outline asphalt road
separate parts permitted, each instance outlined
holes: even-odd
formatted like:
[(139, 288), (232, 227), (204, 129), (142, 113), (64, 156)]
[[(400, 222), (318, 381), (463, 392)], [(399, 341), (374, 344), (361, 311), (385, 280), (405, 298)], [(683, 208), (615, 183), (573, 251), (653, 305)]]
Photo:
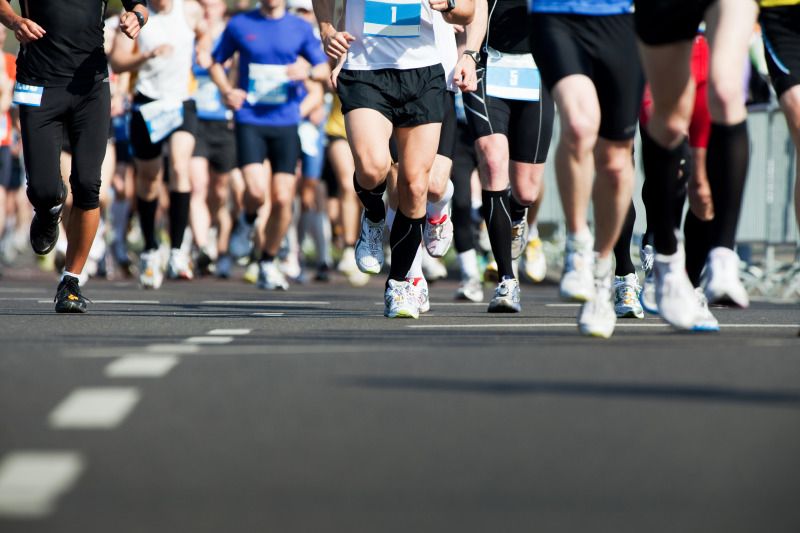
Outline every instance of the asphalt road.
[(417, 321), (383, 319), (381, 281), (356, 290), (341, 282), (293, 287), (288, 293), (266, 293), (239, 282), (168, 283), (158, 292), (142, 292), (133, 283), (93, 281), (84, 292), (95, 302), (86, 316), (58, 316), (52, 313), (53, 280), (8, 274), (0, 282), (0, 531), (109, 533), (212, 532), (699, 532), (799, 532), (800, 519), (800, 307), (757, 304), (747, 311), (714, 310), (723, 327), (719, 334), (676, 334), (656, 319), (621, 322), (614, 337), (607, 341), (579, 337), (574, 323), (577, 308), (559, 303), (555, 286), (524, 287), (522, 315), (488, 316), (483, 305), (453, 304), (453, 282), (432, 286), (432, 313)]

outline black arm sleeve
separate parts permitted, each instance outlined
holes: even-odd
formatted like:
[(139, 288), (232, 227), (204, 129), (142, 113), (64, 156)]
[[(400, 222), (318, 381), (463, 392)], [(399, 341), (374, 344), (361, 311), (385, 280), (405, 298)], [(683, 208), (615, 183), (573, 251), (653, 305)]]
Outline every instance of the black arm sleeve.
[(137, 5), (141, 5), (146, 7), (146, 0), (122, 0), (123, 7), (124, 7), (126, 11), (132, 11), (135, 6)]

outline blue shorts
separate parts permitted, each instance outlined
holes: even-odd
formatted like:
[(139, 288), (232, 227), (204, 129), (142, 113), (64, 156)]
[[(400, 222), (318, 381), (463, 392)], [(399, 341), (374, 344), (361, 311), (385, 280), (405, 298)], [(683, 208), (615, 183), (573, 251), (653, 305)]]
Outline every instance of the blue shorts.
[(325, 160), (324, 133), (324, 121), (319, 127), (315, 126), (309, 122), (305, 121), (298, 127), (298, 133), (300, 138), (302, 153), (301, 158), (302, 174), (302, 178), (306, 179), (319, 180), (321, 176)]

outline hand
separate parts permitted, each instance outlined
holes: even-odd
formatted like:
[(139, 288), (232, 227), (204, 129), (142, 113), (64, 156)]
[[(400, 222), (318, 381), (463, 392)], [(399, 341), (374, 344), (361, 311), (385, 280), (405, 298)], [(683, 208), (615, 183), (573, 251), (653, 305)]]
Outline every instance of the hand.
[(347, 32), (342, 32), (336, 31), (323, 36), (323, 45), (325, 53), (330, 57), (337, 60), (346, 54), (350, 47), (349, 43), (354, 41), (356, 38)]
[(226, 92), (223, 96), (224, 104), (230, 109), (237, 111), (241, 109), (245, 102), (247, 97), (247, 93), (244, 90), (236, 88)]
[(463, 54), (457, 63), (454, 74), (454, 81), (459, 88), (464, 93), (477, 91), (477, 77), (475, 61), (470, 57)]
[(698, 176), (694, 172), (688, 186), (688, 194), (689, 206), (693, 214), (702, 221), (709, 221), (714, 219), (714, 208), (710, 185), (706, 176)]
[(429, 0), (429, 3), (432, 9), (442, 12), (446, 11), (448, 8), (448, 0)]
[(147, 54), (147, 58), (150, 59), (157, 57), (171, 55), (173, 51), (173, 46), (169, 44), (163, 44), (154, 49)]
[(25, 18), (19, 17), (13, 25), (14, 34), (18, 41), (23, 44), (26, 44), (44, 37), (46, 33), (44, 29), (34, 22)]
[(330, 78), (330, 89), (336, 90), (337, 86), (337, 82), (338, 76), (343, 67), (344, 61), (342, 60), (338, 60), (336, 65), (332, 70)]
[(310, 63), (303, 58), (299, 58), (296, 62), (287, 66), (287, 75), (290, 80), (295, 81), (304, 81), (310, 78)]
[(196, 52), (196, 61), (199, 66), (204, 69), (208, 69), (213, 63), (213, 59), (210, 54), (207, 50), (197, 49)]
[[(119, 28), (125, 35), (132, 39), (136, 38), (141, 29), (136, 15), (132, 12), (124, 12), (120, 17)], [(147, 17), (146, 13), (144, 17)]]
[(123, 95), (118, 94), (111, 97), (111, 116), (116, 117), (120, 116), (124, 114), (126, 110), (125, 99)]
[(466, 27), (463, 25), (457, 24), (453, 24), (452, 26), (455, 34), (460, 34), (466, 32)]
[(324, 106), (319, 106), (311, 112), (307, 118), (310, 122), (316, 126), (320, 126), (326, 118), (326, 112)]

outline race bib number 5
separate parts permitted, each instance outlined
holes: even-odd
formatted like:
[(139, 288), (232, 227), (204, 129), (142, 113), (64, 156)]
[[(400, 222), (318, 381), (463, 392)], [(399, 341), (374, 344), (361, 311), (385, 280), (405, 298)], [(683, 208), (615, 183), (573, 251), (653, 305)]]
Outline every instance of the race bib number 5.
[(276, 105), (282, 104), (288, 102), (289, 82), (286, 65), (250, 64), (247, 97), (247, 102), (251, 105), (261, 104)]
[(391, 0), (387, 1), (377, 0), (365, 0), (364, 21), (363, 34), (371, 36), (394, 38), (411, 38), (420, 36), (420, 26), (422, 5), (420, 0)]
[(44, 90), (44, 87), (28, 85), (17, 82), (14, 87), (13, 98), (13, 103), (21, 105), (36, 107), (41, 106), (41, 102)]
[(487, 55), (486, 80), (486, 93), (490, 96), (507, 99), (527, 101), (538, 101), (540, 97), (541, 81), (539, 71), (531, 54), (512, 54), (502, 53), (490, 48)]

